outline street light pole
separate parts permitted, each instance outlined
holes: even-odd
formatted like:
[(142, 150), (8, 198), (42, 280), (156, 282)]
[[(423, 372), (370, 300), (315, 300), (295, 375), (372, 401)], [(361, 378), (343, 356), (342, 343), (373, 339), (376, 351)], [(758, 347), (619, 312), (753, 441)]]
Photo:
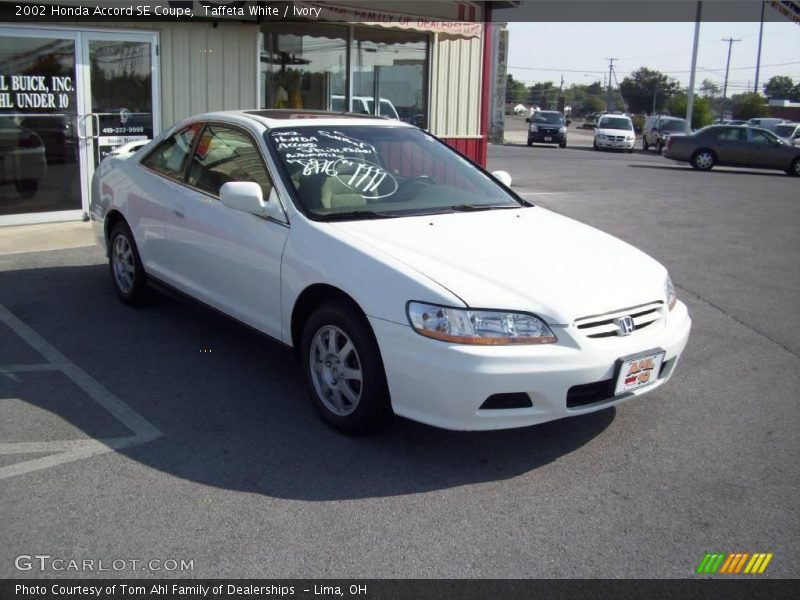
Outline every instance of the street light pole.
[(728, 81), (730, 59), (731, 55), (732, 43), (737, 42), (742, 40), (740, 39), (729, 38), (725, 38), (721, 41), (728, 42), (729, 45), (727, 58), (724, 85), (722, 100), (721, 111), (720, 116), (720, 120), (724, 120), (724, 114)]
[(696, 71), (696, 66), (698, 50), (700, 25), (702, 12), (702, 2), (698, 0), (696, 15), (694, 36), (690, 78), (687, 101), (686, 128), (686, 135), (690, 134), (692, 130), (691, 124), (692, 124), (694, 98), (694, 91)]
[(762, 45), (763, 30), (764, 20), (764, 10), (766, 2), (762, 1), (761, 4), (761, 11), (760, 24), (759, 37), (756, 69), (755, 76), (754, 93), (758, 93), (758, 88), (760, 65)]

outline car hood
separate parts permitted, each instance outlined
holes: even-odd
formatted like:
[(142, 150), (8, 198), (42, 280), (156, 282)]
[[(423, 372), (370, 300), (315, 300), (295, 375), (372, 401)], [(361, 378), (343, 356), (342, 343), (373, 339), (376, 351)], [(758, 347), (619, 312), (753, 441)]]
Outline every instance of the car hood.
[[(463, 300), (469, 307), (505, 309), (534, 312), (552, 324), (569, 324), (577, 318), (626, 308), (665, 299), (664, 284), (667, 270), (649, 256), (622, 241), (588, 226), (538, 207), (388, 219), (330, 223), (333, 227), (397, 259), (436, 282)], [(407, 300), (427, 300), (421, 297)]]

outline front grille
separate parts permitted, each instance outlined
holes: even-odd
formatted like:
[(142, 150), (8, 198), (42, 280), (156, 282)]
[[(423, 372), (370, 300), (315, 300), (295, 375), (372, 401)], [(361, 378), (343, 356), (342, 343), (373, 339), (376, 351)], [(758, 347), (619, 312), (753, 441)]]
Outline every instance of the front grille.
[[(580, 408), (614, 399), (615, 378), (605, 380), (573, 386), (568, 390), (566, 400), (567, 408)], [(661, 379), (669, 375), (674, 364), (674, 359), (663, 362), (657, 379)]]
[(567, 402), (567, 408), (577, 408), (605, 401), (611, 399), (614, 395), (614, 379), (605, 380), (586, 384), (573, 386), (568, 390), (566, 402)]
[(651, 303), (619, 310), (608, 313), (583, 317), (576, 319), (575, 324), (578, 331), (590, 338), (598, 338), (613, 337), (618, 335), (619, 330), (614, 320), (621, 317), (630, 316), (634, 321), (634, 333), (643, 329), (657, 324), (663, 321), (664, 316), (663, 303), (659, 301)]

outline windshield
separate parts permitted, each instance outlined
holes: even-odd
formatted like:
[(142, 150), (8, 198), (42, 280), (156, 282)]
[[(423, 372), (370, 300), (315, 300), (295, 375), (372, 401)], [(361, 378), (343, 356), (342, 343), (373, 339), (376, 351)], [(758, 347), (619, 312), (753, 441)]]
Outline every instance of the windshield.
[(681, 132), (685, 131), (686, 123), (684, 120), (670, 120), (661, 123), (659, 127), (660, 131), (673, 132)]
[(599, 124), (599, 128), (604, 129), (631, 130), (633, 129), (632, 123), (629, 119), (618, 117), (604, 117)]
[(779, 125), (774, 130), (777, 135), (783, 137), (788, 137), (794, 134), (796, 125)]
[(535, 113), (531, 121), (535, 123), (540, 123), (557, 124), (562, 125), (564, 124), (564, 120), (563, 116), (559, 113)]
[(329, 220), (379, 218), (505, 208), (518, 208), (522, 205), (506, 190), (460, 155), (421, 130), (406, 127), (348, 125), (332, 127), (319, 126), (279, 129), (266, 132), (265, 137), (278, 159), (287, 182), (301, 205), (314, 219)]

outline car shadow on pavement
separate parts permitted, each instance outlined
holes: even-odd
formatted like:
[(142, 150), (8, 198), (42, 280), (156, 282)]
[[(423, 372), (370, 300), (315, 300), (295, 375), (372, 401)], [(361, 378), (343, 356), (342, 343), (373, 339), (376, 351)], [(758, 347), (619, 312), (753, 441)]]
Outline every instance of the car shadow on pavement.
[[(529, 428), (490, 432), (450, 432), (398, 418), (387, 430), (367, 438), (349, 438), (325, 426), (305, 396), (300, 367), (289, 349), (198, 304), (159, 295), (151, 306), (135, 310), (121, 304), (113, 293), (105, 264), (81, 266), (45, 267), (0, 272), (0, 303), (164, 434), (153, 441), (118, 451), (129, 458), (163, 473), (207, 485), (283, 498), (320, 501), (404, 495), (511, 478), (538, 468), (575, 451), (602, 433), (616, 417), (614, 408)], [(42, 380), (35, 394), (18, 388), (14, 393), (36, 411), (47, 411), (93, 437), (106, 437), (101, 425), (86, 427), (86, 399), (76, 399), (76, 392)], [(7, 395), (0, 373), (0, 398)], [(91, 458), (76, 468), (91, 469)]]

